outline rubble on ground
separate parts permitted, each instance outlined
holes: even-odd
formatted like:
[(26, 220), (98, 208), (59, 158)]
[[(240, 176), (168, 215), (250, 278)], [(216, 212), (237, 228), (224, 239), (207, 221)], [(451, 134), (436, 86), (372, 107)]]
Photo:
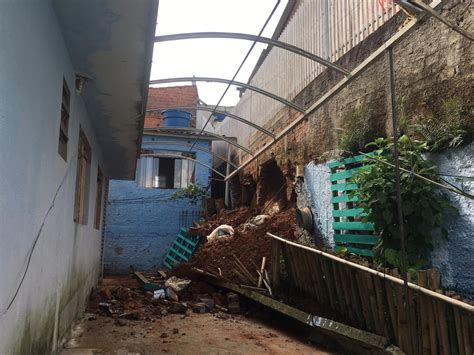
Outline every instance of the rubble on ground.
[[(228, 305), (226, 293), (200, 281), (181, 280), (174, 276), (163, 278), (163, 272), (155, 274), (156, 279), (162, 278), (163, 288), (167, 284), (175, 288), (167, 287), (163, 297), (155, 296), (164, 292), (150, 291), (145, 291), (133, 275), (110, 278), (106, 279), (106, 283), (94, 288), (91, 294), (87, 312), (89, 321), (95, 319), (95, 315), (107, 316), (115, 319), (115, 325), (124, 326), (128, 320), (140, 320), (153, 321), (171, 314), (181, 314), (186, 317), (193, 313), (221, 313), (230, 307), (234, 310), (239, 308), (239, 301), (232, 298)], [(171, 295), (168, 290), (173, 291)]]

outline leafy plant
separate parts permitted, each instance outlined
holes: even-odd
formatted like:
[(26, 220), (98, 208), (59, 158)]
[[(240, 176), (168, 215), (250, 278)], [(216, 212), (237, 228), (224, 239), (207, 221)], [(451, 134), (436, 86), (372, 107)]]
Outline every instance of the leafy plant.
[[(362, 220), (374, 223), (375, 232), (381, 237), (378, 243), (373, 249), (375, 262), (396, 267), (401, 267), (400, 242), (400, 234), (398, 220), (394, 162), (391, 152), (393, 148), (393, 139), (378, 138), (368, 145), (376, 147), (371, 160), (353, 176), (352, 180), (358, 185), (358, 189), (353, 191), (350, 195), (359, 197), (359, 205), (367, 215)], [(422, 267), (426, 264), (424, 257), (432, 248), (432, 234), (437, 228), (447, 238), (447, 231), (444, 227), (446, 221), (451, 217), (457, 214), (457, 210), (452, 206), (448, 197), (433, 185), (421, 179), (414, 177), (411, 172), (400, 171), (400, 184), (407, 256), (407, 266), (414, 269)], [(400, 167), (424, 176), (433, 180), (437, 180), (434, 167), (421, 154), (427, 150), (427, 144), (409, 140), (408, 136), (404, 135), (399, 138), (399, 155)]]
[(171, 200), (186, 199), (190, 199), (190, 202), (194, 204), (203, 199), (207, 194), (207, 188), (205, 187), (193, 184), (190, 184), (188, 187), (179, 189), (171, 195), (169, 199)]
[(428, 147), (430, 151), (439, 151), (444, 149), (457, 147), (464, 143), (467, 133), (465, 129), (465, 120), (461, 103), (458, 98), (447, 98), (442, 101), (437, 117), (422, 117), (417, 124), (412, 125), (416, 133), (424, 140), (428, 143)]
[(375, 137), (371, 127), (368, 111), (362, 108), (358, 108), (349, 112), (343, 117), (342, 128), (339, 128), (338, 141), (338, 149), (347, 152), (356, 153), (364, 149), (367, 143)]

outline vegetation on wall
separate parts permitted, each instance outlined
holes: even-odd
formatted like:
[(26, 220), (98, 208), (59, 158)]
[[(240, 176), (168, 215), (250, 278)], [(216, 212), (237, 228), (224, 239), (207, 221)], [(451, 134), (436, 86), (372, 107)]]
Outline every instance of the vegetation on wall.
[(466, 123), (467, 119), (461, 103), (458, 98), (453, 97), (451, 98), (443, 99), (436, 115), (432, 116), (422, 117), (416, 124), (412, 125), (415, 135), (427, 142), (428, 149), (431, 151), (440, 151), (449, 148), (454, 148), (464, 144), (467, 137)]
[(207, 189), (206, 187), (194, 184), (190, 184), (188, 187), (179, 189), (171, 195), (169, 199), (172, 200), (185, 199), (189, 199), (191, 203), (196, 204), (197, 204), (197, 202), (202, 200), (207, 194)]
[[(373, 157), (367, 165), (367, 169), (360, 169), (352, 178), (359, 188), (350, 194), (359, 198), (359, 205), (366, 214), (364, 221), (373, 223), (375, 231), (380, 237), (378, 244), (373, 248), (375, 262), (392, 267), (401, 267), (400, 244), (400, 234), (398, 220), (394, 162), (391, 152), (393, 147), (393, 140), (389, 139), (379, 138), (368, 145), (375, 148)], [(407, 265), (411, 268), (422, 268), (426, 263), (425, 257), (432, 248), (432, 235), (435, 230), (439, 230), (447, 238), (447, 231), (444, 226), (447, 220), (457, 214), (457, 210), (452, 206), (447, 196), (433, 185), (425, 181), (414, 177), (412, 173), (401, 171), (401, 190), (407, 257)], [(399, 138), (399, 155), (400, 167), (424, 176), (436, 181), (435, 167), (423, 157), (422, 153), (428, 150), (428, 144), (412, 141), (408, 136), (404, 135)]]
[(347, 113), (343, 118), (342, 127), (338, 129), (338, 149), (347, 153), (357, 154), (360, 151), (365, 149), (367, 143), (375, 138), (373, 130), (370, 123), (370, 118), (367, 110), (363, 108), (357, 108)]

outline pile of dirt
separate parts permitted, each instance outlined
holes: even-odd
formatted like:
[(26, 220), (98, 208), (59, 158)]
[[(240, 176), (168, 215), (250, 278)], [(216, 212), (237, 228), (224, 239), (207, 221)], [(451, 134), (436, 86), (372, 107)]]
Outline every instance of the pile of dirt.
[(260, 268), (263, 256), (267, 258), (266, 269), (271, 268), (271, 238), (266, 236), (267, 231), (289, 240), (295, 240), (295, 209), (289, 209), (273, 215), (263, 224), (250, 229), (243, 226), (250, 217), (257, 215), (256, 211), (244, 209), (223, 212), (199, 227), (202, 234), (211, 232), (215, 228), (223, 224), (231, 225), (234, 229), (234, 237), (222, 237), (210, 242), (204, 242), (199, 248), (188, 263), (183, 263), (176, 266), (171, 270), (171, 274), (179, 277), (188, 278), (192, 276), (192, 268), (202, 269), (237, 283), (247, 282), (239, 275), (239, 271), (235, 264), (237, 258), (254, 277), (259, 278), (256, 270)]

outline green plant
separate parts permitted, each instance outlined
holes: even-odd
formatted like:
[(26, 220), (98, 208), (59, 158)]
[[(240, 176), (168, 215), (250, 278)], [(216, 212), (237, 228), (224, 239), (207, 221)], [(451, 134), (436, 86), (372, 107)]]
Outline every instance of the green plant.
[(374, 138), (372, 129), (370, 123), (370, 118), (366, 109), (358, 108), (347, 113), (343, 118), (342, 127), (337, 130), (339, 131), (338, 138), (338, 149), (354, 154), (364, 149), (365, 145)]
[[(352, 178), (359, 188), (350, 194), (359, 198), (359, 204), (366, 214), (363, 220), (374, 224), (375, 233), (380, 234), (380, 240), (373, 250), (375, 262), (396, 267), (401, 267), (400, 242), (400, 236), (398, 220), (394, 162), (391, 152), (393, 148), (393, 140), (380, 138), (369, 144), (375, 147), (373, 158), (361, 169)], [(440, 230), (443, 236), (447, 237), (447, 231), (444, 227), (446, 221), (457, 213), (456, 209), (452, 206), (448, 197), (432, 184), (415, 177), (410, 172), (400, 171), (400, 184), (407, 257), (407, 267), (416, 269), (424, 266), (426, 254), (432, 249), (432, 234), (436, 229)], [(427, 144), (409, 140), (408, 136), (404, 135), (399, 138), (399, 155), (400, 167), (424, 176), (436, 181), (435, 167), (421, 155), (427, 148)]]
[(207, 194), (207, 188), (205, 187), (193, 184), (190, 184), (188, 187), (179, 189), (171, 195), (169, 199), (171, 200), (186, 199), (190, 199), (190, 202), (194, 204), (203, 199)]
[(439, 151), (444, 149), (457, 147), (464, 143), (467, 133), (465, 129), (465, 120), (461, 103), (458, 98), (447, 98), (442, 101), (440, 107), (439, 111), (436, 117), (424, 117), (420, 119), (418, 123), (411, 126), (415, 129), (415, 133), (428, 143), (428, 149), (431, 151)]

